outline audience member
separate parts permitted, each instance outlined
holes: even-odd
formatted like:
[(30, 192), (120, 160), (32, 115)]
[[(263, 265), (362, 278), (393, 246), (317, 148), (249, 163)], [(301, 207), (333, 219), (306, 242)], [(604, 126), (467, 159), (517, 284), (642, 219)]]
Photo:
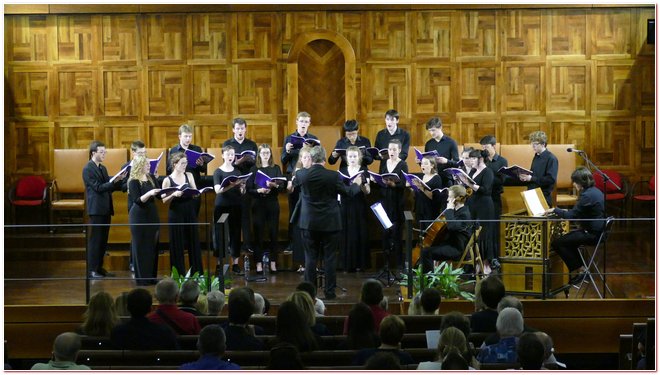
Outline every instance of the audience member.
[(399, 358), (401, 365), (407, 365), (415, 362), (412, 357), (408, 352), (400, 350), (401, 341), (405, 333), (405, 323), (401, 318), (395, 315), (389, 315), (382, 320), (379, 332), (381, 341), (381, 345), (377, 348), (371, 348), (363, 349), (358, 352), (353, 360), (353, 365), (364, 365), (369, 358), (373, 355), (380, 352), (389, 352), (395, 354)]
[(300, 353), (295, 345), (285, 342), (281, 342), (273, 347), (270, 351), (269, 362), (266, 368), (268, 370), (303, 370), (305, 367), (300, 356)]
[(173, 279), (166, 277), (158, 282), (155, 289), (156, 298), (159, 303), (158, 308), (148, 316), (149, 320), (155, 323), (168, 325), (178, 335), (197, 335), (200, 331), (200, 326), (196, 316), (190, 313), (179, 310), (176, 305), (179, 290), (177, 284)]
[(210, 316), (217, 316), (221, 315), (223, 308), (225, 304), (225, 296), (223, 292), (219, 291), (212, 291), (207, 294), (208, 314)]
[(468, 346), (466, 336), (457, 328), (453, 327), (449, 327), (442, 331), (438, 343), (435, 361), (422, 362), (418, 365), (417, 370), (440, 370), (442, 367), (442, 362), (451, 349), (457, 349), (460, 354), (463, 355), (468, 352)]
[(265, 304), (265, 300), (263, 296), (259, 293), (255, 293), (254, 295), (255, 303), (254, 308), (253, 315), (262, 316), (264, 315)]
[[(382, 320), (387, 316), (390, 315), (388, 311), (382, 308), (380, 304), (384, 297), (382, 284), (378, 281), (374, 279), (368, 279), (362, 284), (361, 293), (361, 301), (368, 305), (372, 312), (374, 319), (374, 329), (378, 332)], [(348, 330), (349, 317), (347, 317), (344, 324), (343, 334), (347, 334)]]
[(306, 281), (302, 281), (296, 288), (296, 290), (304, 291), (308, 293), (314, 302), (315, 309), (317, 316), (321, 316), (325, 315), (326, 309), (324, 302), (320, 299), (316, 297), (316, 286), (311, 283)]
[(462, 313), (457, 311), (451, 311), (451, 312), (444, 314), (442, 318), (440, 329), (441, 332), (450, 327), (454, 327), (460, 330), (464, 335), (468, 340), (471, 332), (471, 328), (469, 319)]
[(270, 310), (271, 304), (268, 298), (262, 296), (264, 300), (264, 304), (263, 313), (264, 316), (268, 316)]
[(567, 366), (563, 363), (558, 361), (554, 355), (554, 346), (552, 338), (548, 334), (544, 332), (537, 331), (533, 332), (538, 336), (540, 341), (544, 344), (544, 358), (543, 369), (558, 370), (565, 369)]
[(500, 340), (498, 343), (482, 347), (476, 359), (481, 363), (514, 363), (518, 361), (516, 349), (517, 350), (518, 339), (523, 331), (523, 318), (519, 311), (514, 308), (509, 307), (503, 309), (499, 314), (496, 323), (497, 330), (500, 336)]
[(538, 370), (542, 369), (544, 358), (544, 347), (538, 336), (534, 333), (523, 333), (518, 340), (517, 351), (518, 360), (522, 370)]
[(500, 279), (494, 275), (483, 279), (477, 284), (475, 292), (475, 313), (471, 314), (470, 324), (472, 332), (496, 332), (496, 322), (498, 314), (497, 310), (497, 306), (500, 301), (505, 295), (505, 288)]
[(52, 354), (53, 358), (47, 363), (37, 363), (32, 366), (31, 370), (91, 370), (91, 368), (85, 365), (79, 365), (75, 363), (81, 346), (81, 339), (78, 334), (71, 332), (66, 332), (57, 336), (54, 342)]
[(438, 311), (441, 301), (441, 295), (438, 289), (432, 288), (426, 288), (423, 292), (419, 293), (414, 297), (412, 302), (409, 307), (408, 315), (437, 315)]
[(235, 288), (229, 295), (228, 300), (228, 322), (223, 325), (226, 337), (227, 350), (263, 350), (264, 346), (261, 340), (257, 339), (255, 335), (254, 327), (248, 324), (250, 318), (254, 311), (254, 300), (250, 293), (249, 288)]
[(401, 370), (400, 360), (395, 354), (388, 352), (381, 352), (373, 355), (368, 359), (364, 367), (365, 370)]
[(307, 352), (315, 350), (320, 347), (318, 338), (314, 334), (306, 321), (306, 318), (302, 310), (292, 301), (285, 301), (279, 306), (276, 323), (276, 336), (273, 344), (278, 344), (284, 342), (292, 344), (301, 352)]
[(197, 311), (201, 313), (200, 317), (201, 316), (207, 316), (208, 314), (208, 300), (206, 295), (202, 294), (200, 294), (194, 306)]
[(241, 367), (236, 364), (222, 360), (222, 357), (226, 349), (226, 338), (223, 329), (217, 324), (206, 325), (201, 331), (197, 343), (197, 347), (200, 353), (200, 359), (195, 362), (186, 363), (179, 368), (182, 370), (239, 370)]
[(346, 341), (339, 344), (338, 349), (343, 350), (353, 350), (369, 348), (377, 348), (380, 344), (380, 339), (374, 327), (373, 320), (373, 315), (369, 306), (362, 302), (358, 302), (350, 309), (348, 316), (348, 329)]
[(312, 299), (307, 292), (301, 291), (296, 291), (290, 295), (287, 299), (297, 305), (304, 315), (306, 324), (307, 324), (315, 335), (324, 336), (330, 335), (330, 332), (325, 324), (316, 321), (316, 314)]
[(199, 285), (197, 281), (193, 280), (187, 280), (181, 285), (181, 289), (179, 295), (179, 299), (180, 303), (179, 310), (190, 313), (195, 316), (202, 316), (204, 315), (196, 308), (195, 304), (197, 303), (200, 293)]
[(127, 300), (128, 292), (123, 291), (125, 292), (121, 292), (121, 294), (117, 296), (114, 303), (116, 315), (121, 317), (125, 316), (129, 316), (130, 314), (127, 308)]
[(104, 291), (100, 291), (92, 296), (89, 302), (88, 307), (83, 316), (84, 321), (81, 327), (81, 333), (90, 336), (96, 336), (109, 337), (112, 330), (119, 321), (114, 305), (114, 302), (111, 295)]
[(468, 364), (468, 362), (460, 353), (457, 348), (452, 348), (444, 358), (443, 362), (442, 360), (441, 370), (469, 370), (471, 369)]
[(139, 350), (171, 350), (178, 349), (177, 339), (174, 333), (168, 326), (152, 322), (147, 319), (147, 315), (151, 310), (153, 300), (150, 292), (145, 289), (137, 288), (127, 294), (127, 309), (131, 317), (129, 321), (119, 325), (114, 328), (110, 336), (112, 344), (116, 349)]
[[(517, 309), (521, 314), (524, 319), (524, 311), (522, 302), (517, 298), (513, 296), (505, 296), (499, 301), (497, 308), (498, 313), (502, 310), (507, 307), (511, 307)], [(491, 335), (487, 336), (484, 341), (484, 345), (490, 345), (498, 342), (500, 338), (499, 339), (499, 334), (496, 332)], [(537, 330), (533, 328), (529, 327), (525, 323), (524, 327), (523, 332), (536, 332)]]
[(636, 336), (637, 349), (639, 353), (640, 358), (635, 365), (636, 370), (646, 370), (647, 368), (646, 346), (647, 336), (647, 330), (645, 326), (637, 338)]

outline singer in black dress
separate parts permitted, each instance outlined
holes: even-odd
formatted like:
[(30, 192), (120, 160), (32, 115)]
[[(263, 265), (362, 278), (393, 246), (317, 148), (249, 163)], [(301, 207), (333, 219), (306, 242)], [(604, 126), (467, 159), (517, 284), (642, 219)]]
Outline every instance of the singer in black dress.
[[(446, 206), (446, 191), (444, 194), (437, 191), (433, 192), (426, 189), (423, 185), (419, 184), (418, 186), (422, 191), (413, 190), (415, 199), (415, 213), (417, 228), (424, 229), (430, 225), (432, 221), (436, 219)], [(437, 173), (437, 165), (433, 156), (426, 156), (421, 161), (421, 168), (423, 173), (421, 175), (417, 174), (431, 190), (438, 189), (442, 189), (443, 185), (441, 177)]]
[(158, 258), (159, 226), (160, 221), (155, 201), (160, 191), (154, 177), (148, 174), (150, 164), (147, 158), (143, 156), (138, 156), (134, 159), (128, 186), (129, 199), (132, 203), (129, 215), (129, 219), (131, 235), (131, 250), (133, 255), (135, 270), (135, 276), (138, 285), (156, 284)]
[(467, 186), (471, 188), (473, 192), (467, 202), (471, 215), (479, 224), (482, 228), (478, 241), (484, 263), (485, 273), (487, 274), (492, 265), (499, 264), (492, 261), (497, 258), (497, 252), (495, 232), (498, 229), (495, 216), (494, 206), (492, 198), (492, 191), (494, 180), (494, 174), (492, 170), (486, 166), (484, 159), (488, 156), (488, 152), (484, 150), (474, 150), (469, 153), (473, 168), (468, 175), (474, 180), (475, 184), (467, 182)]
[[(256, 261), (256, 269), (257, 273), (263, 273), (263, 267), (270, 267), (270, 272), (277, 272), (276, 263), (278, 251), (277, 244), (277, 238), (279, 230), (279, 220), (280, 208), (278, 200), (278, 194), (286, 188), (286, 180), (284, 183), (274, 182), (269, 182), (268, 188), (263, 188), (255, 183), (255, 178), (258, 171), (262, 172), (271, 178), (278, 177), (283, 177), (281, 168), (273, 163), (272, 148), (267, 144), (263, 144), (259, 146), (255, 167), (254, 165), (251, 170), (252, 174), (248, 183), (248, 193), (253, 196), (252, 203), (252, 209), (254, 232), (254, 238), (256, 246), (253, 248)], [(263, 254), (267, 248), (269, 253), (270, 264), (262, 264)], [(268, 247), (264, 246), (265, 238), (269, 238), (270, 242)]]
[(368, 239), (367, 223), (365, 219), (367, 216), (367, 208), (366, 195), (370, 193), (370, 186), (366, 182), (366, 178), (365, 174), (368, 169), (362, 163), (362, 151), (356, 146), (348, 146), (346, 154), (347, 165), (340, 167), (339, 172), (346, 176), (352, 177), (361, 172), (362, 176), (356, 177), (353, 183), (348, 186), (348, 195), (341, 195), (341, 201), (342, 227), (343, 229), (340, 241), (341, 257), (342, 266), (345, 271), (352, 272), (363, 270), (369, 268), (370, 264), (369, 237)]
[(406, 162), (399, 158), (401, 147), (401, 142), (397, 139), (393, 139), (389, 141), (388, 150), (389, 159), (382, 161), (379, 172), (380, 174), (389, 173), (393, 173), (398, 175), (400, 180), (397, 182), (392, 181), (388, 182), (386, 187), (381, 187), (383, 208), (394, 225), (389, 229), (384, 230), (382, 242), (383, 249), (387, 255), (392, 251), (397, 255), (398, 266), (403, 268), (402, 233), (402, 228), (404, 220), (404, 199), (405, 179), (401, 171), (408, 173), (408, 168)]
[[(203, 275), (203, 269), (198, 227), (194, 225), (198, 220), (196, 213), (198, 196), (182, 196), (182, 192), (176, 192), (162, 199), (164, 203), (169, 202), (168, 221), (171, 225), (169, 229), (170, 259), (170, 266), (175, 267), (180, 274), (186, 274), (184, 250), (188, 249), (189, 266), (193, 275), (196, 271)], [(163, 188), (176, 187), (180, 189), (191, 188), (197, 189), (192, 173), (185, 171), (188, 163), (184, 153), (177, 153), (169, 157), (172, 167), (172, 172), (163, 182)]]
[(307, 169), (312, 165), (310, 151), (311, 147), (305, 145), (299, 152), (299, 157), (287, 185), (287, 190), (290, 194), (289, 199), (289, 203), (293, 205), (290, 209), (290, 219), (289, 223), (291, 236), (291, 242), (289, 247), (292, 252), (293, 263), (299, 263), (298, 273), (304, 272), (305, 255), (302, 243), (302, 235), (298, 225), (299, 219), (300, 203), (301, 199), (300, 194), (300, 185), (297, 184), (296, 176), (298, 171), (302, 169)]
[(238, 264), (239, 262), (241, 247), (241, 197), (246, 191), (244, 182), (236, 181), (225, 186), (221, 186), (222, 181), (229, 176), (240, 176), (239, 170), (232, 165), (235, 157), (235, 149), (231, 146), (224, 146), (222, 149), (223, 163), (219, 168), (215, 170), (213, 175), (214, 187), (216, 194), (213, 224), (216, 226), (215, 245), (216, 252), (223, 250), (220, 243), (219, 226), (215, 224), (223, 213), (228, 213), (229, 237), (230, 251), (233, 259), (232, 270), (235, 274), (240, 274), (241, 270)]

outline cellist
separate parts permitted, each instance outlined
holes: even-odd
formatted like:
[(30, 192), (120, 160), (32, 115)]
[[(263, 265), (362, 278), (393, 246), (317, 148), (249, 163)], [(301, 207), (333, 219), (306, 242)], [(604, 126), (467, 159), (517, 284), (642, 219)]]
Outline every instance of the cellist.
[(433, 260), (459, 260), (472, 233), (472, 229), (471, 216), (469, 210), (465, 205), (468, 195), (464, 186), (460, 185), (453, 185), (448, 188), (447, 207), (443, 214), (447, 220), (445, 239), (434, 246), (423, 248), (421, 252), (421, 260), (424, 272), (432, 271), (433, 265)]

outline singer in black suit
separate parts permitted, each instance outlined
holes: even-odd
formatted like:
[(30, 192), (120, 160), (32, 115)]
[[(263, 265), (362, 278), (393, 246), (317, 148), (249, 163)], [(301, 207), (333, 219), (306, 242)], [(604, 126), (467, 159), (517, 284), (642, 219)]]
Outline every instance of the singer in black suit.
[(319, 146), (311, 148), (310, 153), (313, 165), (308, 169), (300, 169), (294, 182), (301, 187), (300, 195), (301, 199), (299, 222), (299, 227), (302, 233), (302, 243), (305, 254), (305, 267), (304, 280), (316, 284), (316, 273), (317, 259), (322, 251), (323, 252), (326, 281), (325, 286), (325, 299), (336, 299), (335, 291), (336, 283), (336, 251), (342, 229), (340, 208), (337, 198), (338, 194), (347, 194), (347, 189), (339, 177), (338, 172), (329, 170), (324, 167), (326, 156), (325, 150)]
[[(112, 191), (121, 190), (124, 175), (111, 182), (106, 167), (101, 164), (105, 160), (106, 151), (104, 143), (95, 140), (89, 146), (90, 160), (83, 169), (82, 176), (86, 191), (86, 206), (90, 224), (110, 224), (113, 213)], [(107, 248), (109, 232), (109, 225), (100, 226), (92, 225), (89, 230), (87, 255), (88, 261), (88, 270), (90, 278), (100, 278), (106, 276), (114, 276), (103, 268), (103, 258)]]

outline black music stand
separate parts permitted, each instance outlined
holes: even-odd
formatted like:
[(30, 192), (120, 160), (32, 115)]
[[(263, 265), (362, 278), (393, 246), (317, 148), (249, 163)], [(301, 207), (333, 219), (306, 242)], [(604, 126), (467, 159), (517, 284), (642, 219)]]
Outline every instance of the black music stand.
[[(622, 191), (621, 187), (616, 184), (611, 178), (594, 164), (589, 158), (585, 151), (577, 150), (573, 150), (584, 160), (588, 167), (602, 176), (603, 180), (603, 191), (604, 197), (603, 208), (606, 217), (607, 215), (607, 186), (608, 182), (612, 184), (617, 190)], [(607, 287), (606, 280), (607, 273), (606, 272), (606, 264), (607, 244), (607, 240), (603, 245), (603, 268), (602, 272), (603, 290)]]
[[(385, 286), (389, 287), (393, 285), (395, 281), (399, 281), (402, 279), (390, 270), (389, 258), (394, 246), (393, 242), (390, 242), (389, 247), (383, 251), (384, 255), (384, 265), (380, 272), (372, 278), (379, 280)], [(393, 225), (383, 208), (381, 202), (377, 202), (370, 207), (379, 220), (385, 231), (392, 231)], [(384, 282), (380, 279), (384, 277), (386, 278), (386, 282)]]

